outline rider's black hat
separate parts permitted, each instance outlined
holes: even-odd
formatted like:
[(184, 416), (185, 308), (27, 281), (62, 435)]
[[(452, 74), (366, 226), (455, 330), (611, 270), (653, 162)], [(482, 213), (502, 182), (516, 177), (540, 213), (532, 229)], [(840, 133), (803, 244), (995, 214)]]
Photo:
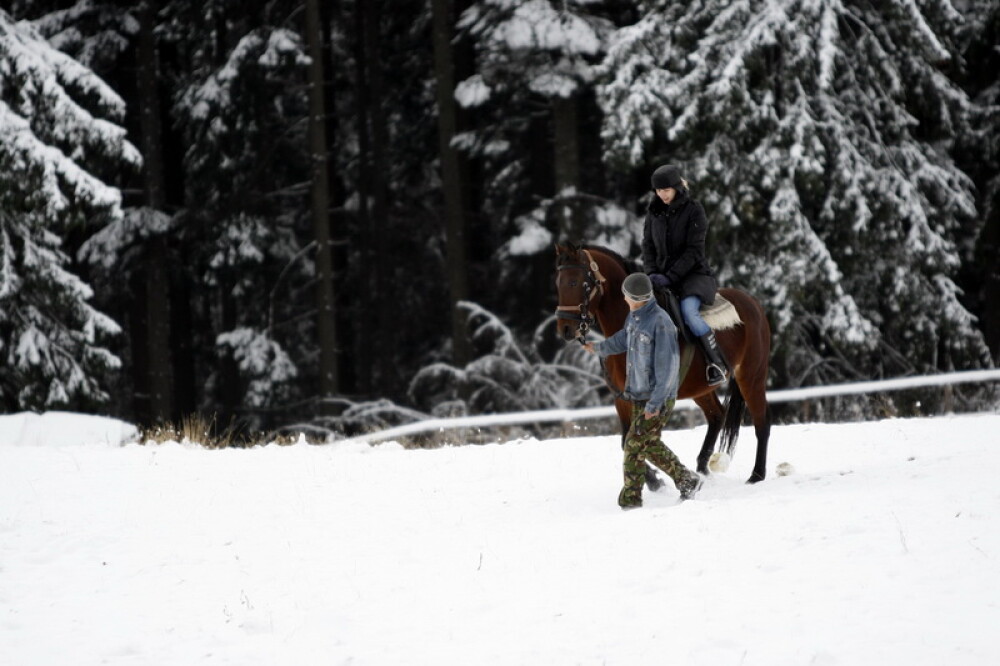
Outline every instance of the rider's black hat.
[(679, 169), (673, 165), (664, 165), (657, 168), (653, 173), (651, 177), (651, 181), (653, 189), (662, 189), (669, 188), (682, 189), (682, 177)]

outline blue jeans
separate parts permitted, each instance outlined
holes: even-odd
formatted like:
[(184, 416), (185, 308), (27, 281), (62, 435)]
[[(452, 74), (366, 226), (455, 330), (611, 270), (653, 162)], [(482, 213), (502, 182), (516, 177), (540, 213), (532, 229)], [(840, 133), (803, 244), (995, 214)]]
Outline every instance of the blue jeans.
[(685, 322), (692, 331), (696, 337), (701, 337), (711, 331), (710, 327), (706, 324), (700, 315), (699, 310), (701, 306), (701, 301), (698, 296), (691, 295), (685, 298), (680, 303), (681, 310)]

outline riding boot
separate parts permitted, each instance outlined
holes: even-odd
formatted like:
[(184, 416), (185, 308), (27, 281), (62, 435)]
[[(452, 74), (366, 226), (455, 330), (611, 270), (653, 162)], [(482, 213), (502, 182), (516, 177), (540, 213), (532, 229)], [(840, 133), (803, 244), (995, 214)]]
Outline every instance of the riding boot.
[(728, 365), (718, 344), (713, 331), (710, 331), (699, 338), (702, 347), (706, 358), (706, 377), (707, 381), (710, 386), (717, 386), (725, 383), (727, 377)]

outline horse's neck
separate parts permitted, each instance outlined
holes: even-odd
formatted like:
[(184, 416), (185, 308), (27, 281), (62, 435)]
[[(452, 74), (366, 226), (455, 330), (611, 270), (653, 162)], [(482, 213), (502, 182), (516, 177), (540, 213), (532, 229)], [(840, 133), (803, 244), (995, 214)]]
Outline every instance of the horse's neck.
[(603, 262), (600, 262), (600, 268), (606, 279), (605, 292), (602, 297), (600, 307), (596, 309), (597, 320), (605, 337), (609, 337), (623, 328), (629, 311), (622, 295), (621, 287), (625, 276), (624, 270), (615, 262), (602, 256)]
[[(623, 300), (621, 304), (613, 303), (608, 303), (597, 312), (597, 317), (601, 330), (605, 337), (610, 337), (623, 328), (628, 313), (628, 309)], [(605, 294), (604, 299), (613, 300), (613, 293), (609, 293)]]

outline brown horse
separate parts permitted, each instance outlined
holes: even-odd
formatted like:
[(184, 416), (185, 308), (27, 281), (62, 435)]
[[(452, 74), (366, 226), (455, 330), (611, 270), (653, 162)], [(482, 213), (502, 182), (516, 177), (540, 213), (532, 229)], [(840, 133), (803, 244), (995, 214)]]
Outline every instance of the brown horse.
[[(716, 393), (716, 388), (707, 384), (704, 357), (700, 351), (694, 355), (679, 388), (678, 398), (692, 398), (703, 412), (708, 426), (707, 433), (697, 460), (697, 471), (707, 475), (709, 461), (721, 432), (722, 438), (720, 449), (732, 454), (745, 412), (749, 411), (756, 432), (757, 444), (755, 464), (748, 482), (755, 483), (765, 479), (767, 450), (770, 428), (770, 414), (766, 396), (766, 382), (769, 369), (770, 327), (763, 308), (752, 296), (738, 289), (722, 288), (718, 292), (735, 307), (741, 321), (739, 325), (716, 332), (716, 337), (732, 370), (725, 410)], [(622, 281), (631, 271), (626, 261), (609, 249), (593, 246), (577, 247), (571, 244), (565, 247), (556, 245), (556, 285), (558, 290), (557, 329), (566, 341), (581, 339), (595, 320), (605, 337), (611, 336), (624, 326), (628, 310), (621, 293)], [(607, 381), (616, 392), (623, 390), (625, 377), (625, 354), (606, 358)], [(614, 403), (621, 423), (623, 443), (630, 424), (629, 402), (618, 398)], [(687, 342), (678, 334), (682, 357)]]

